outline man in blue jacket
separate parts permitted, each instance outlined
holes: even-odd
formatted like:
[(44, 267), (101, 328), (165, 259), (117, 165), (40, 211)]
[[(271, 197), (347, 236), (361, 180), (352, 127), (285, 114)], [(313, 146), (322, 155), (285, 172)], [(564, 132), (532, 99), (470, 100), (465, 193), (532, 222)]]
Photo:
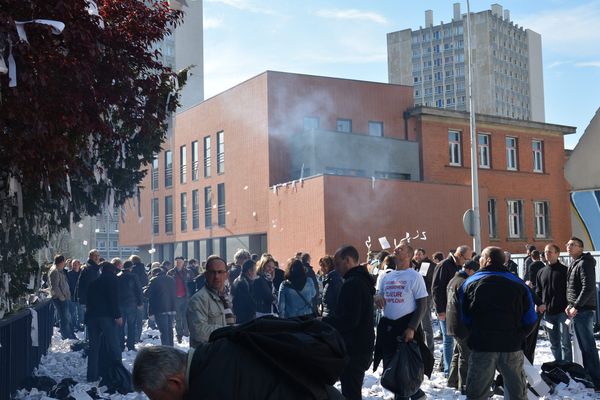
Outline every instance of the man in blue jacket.
[(523, 369), (524, 355), (522, 349), (526, 337), (537, 321), (537, 317), (530, 289), (522, 280), (511, 273), (504, 266), (504, 253), (499, 247), (488, 247), (483, 250), (480, 260), (480, 271), (469, 277), (459, 289), (458, 295), (462, 320), (469, 331), (468, 345), (471, 350), (470, 361), (467, 378), (467, 399), (487, 399), (490, 394), (490, 386), (497, 368), (504, 378), (504, 387), (511, 400), (527, 400), (527, 384)]

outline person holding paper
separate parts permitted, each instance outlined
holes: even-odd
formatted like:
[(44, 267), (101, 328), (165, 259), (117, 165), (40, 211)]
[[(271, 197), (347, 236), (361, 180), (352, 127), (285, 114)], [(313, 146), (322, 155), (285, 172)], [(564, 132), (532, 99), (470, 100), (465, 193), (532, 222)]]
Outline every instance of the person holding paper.
[(427, 308), (422, 321), (422, 325), (427, 345), (431, 352), (433, 353), (434, 349), (434, 345), (433, 328), (431, 314), (431, 310), (433, 306), (433, 302), (431, 294), (431, 288), (434, 270), (436, 266), (436, 264), (428, 258), (425, 249), (421, 248), (417, 248), (414, 252), (411, 262), (411, 266), (423, 277), (428, 295), (427, 300)]

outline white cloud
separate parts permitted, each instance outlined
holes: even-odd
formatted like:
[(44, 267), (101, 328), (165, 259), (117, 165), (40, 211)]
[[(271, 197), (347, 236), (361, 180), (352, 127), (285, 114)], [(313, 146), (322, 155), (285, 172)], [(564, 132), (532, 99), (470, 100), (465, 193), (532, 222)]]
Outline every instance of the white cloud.
[(557, 62), (553, 62), (547, 66), (545, 67), (548, 69), (553, 69), (562, 65), (569, 64), (570, 64), (569, 62), (565, 61), (555, 61)]
[(580, 67), (593, 67), (600, 68), (600, 61), (591, 61), (587, 62), (581, 62), (575, 63), (575, 66)]
[(216, 3), (220, 3), (240, 10), (247, 11), (264, 14), (276, 14), (272, 9), (260, 6), (251, 1), (245, 0), (204, 0), (207, 2)]
[(221, 27), (223, 24), (223, 20), (218, 18), (205, 17), (203, 23), (203, 28), (206, 29), (212, 29)]
[(323, 18), (341, 19), (348, 20), (360, 20), (374, 22), (380, 24), (387, 24), (388, 20), (382, 15), (374, 12), (366, 11), (362, 11), (354, 9), (323, 9), (317, 11), (316, 15)]

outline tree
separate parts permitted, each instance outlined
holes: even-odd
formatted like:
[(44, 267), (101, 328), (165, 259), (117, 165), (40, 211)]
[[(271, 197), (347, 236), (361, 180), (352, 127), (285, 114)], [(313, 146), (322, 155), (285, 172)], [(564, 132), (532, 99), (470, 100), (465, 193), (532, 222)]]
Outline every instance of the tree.
[[(11, 88), (8, 75), (0, 75), (0, 272), (11, 275), (10, 297), (24, 293), (31, 268), (35, 268), (34, 253), (54, 234), (85, 215), (97, 215), (102, 208), (121, 205), (126, 199), (136, 195), (147, 166), (159, 151), (167, 132), (169, 115), (178, 105), (179, 90), (185, 83), (187, 71), (175, 73), (161, 63), (161, 54), (156, 47), (181, 21), (182, 13), (169, 8), (168, 1), (150, 0), (99, 0), (97, 4), (88, 0), (5, 0), (0, 3), (0, 56), (7, 61), (11, 53), (15, 60), (17, 84)], [(16, 22), (37, 19), (54, 20), (64, 23), (64, 30), (59, 34), (43, 23), (18, 24), (26, 31), (27, 41), (20, 40)]]

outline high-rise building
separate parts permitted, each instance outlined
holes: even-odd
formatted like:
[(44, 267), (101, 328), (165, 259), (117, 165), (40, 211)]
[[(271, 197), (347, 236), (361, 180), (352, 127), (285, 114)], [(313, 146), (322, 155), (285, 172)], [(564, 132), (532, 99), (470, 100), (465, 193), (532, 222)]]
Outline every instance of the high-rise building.
[[(541, 41), (541, 35), (531, 30), (520, 27), (510, 19), (510, 12), (497, 4), (493, 4), (491, 9), (471, 14), (473, 60), (473, 94), (477, 113), (544, 122), (545, 118)], [(417, 30), (407, 29), (387, 34), (389, 82), (413, 86), (415, 105), (419, 105), (463, 111), (469, 110), (468, 93), (468, 59), (466, 14), (461, 14), (460, 3), (455, 3), (452, 21), (434, 26), (432, 9), (425, 12), (425, 26)]]

